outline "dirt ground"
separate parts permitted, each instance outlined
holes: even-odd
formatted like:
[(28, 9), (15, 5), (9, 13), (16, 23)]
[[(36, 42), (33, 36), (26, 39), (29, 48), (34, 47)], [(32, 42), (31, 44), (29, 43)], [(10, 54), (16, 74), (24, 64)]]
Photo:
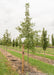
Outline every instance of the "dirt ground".
[[(13, 67), (13, 68), (15, 68), (17, 72), (19, 73), (19, 75), (22, 75), (22, 60), (14, 56), (4, 50), (0, 48), (1, 53), (6, 57)], [(28, 65), (27, 62), (24, 62), (24, 74), (23, 75), (26, 75), (27, 72), (29, 72), (29, 74), (28, 75), (31, 75), (32, 74), (32, 75), (36, 75), (36, 73), (39, 73), (37, 75), (47, 75), (38, 70), (37, 69), (36, 67), (33, 67), (29, 64), (29, 70), (28, 70)], [(32, 73), (33, 73), (33, 74)]]

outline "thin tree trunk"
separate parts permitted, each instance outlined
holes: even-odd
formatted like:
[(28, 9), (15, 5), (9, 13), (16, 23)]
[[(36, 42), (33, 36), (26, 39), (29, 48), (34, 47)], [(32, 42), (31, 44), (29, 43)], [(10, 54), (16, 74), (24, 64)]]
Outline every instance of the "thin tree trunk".
[(44, 51), (44, 58), (45, 56), (45, 49)]
[(7, 54), (7, 45), (6, 47), (6, 56)]
[(28, 72), (29, 70), (29, 47), (28, 50), (28, 56), (27, 60), (28, 64)]
[(22, 75), (24, 75), (24, 45), (23, 43), (22, 52)]

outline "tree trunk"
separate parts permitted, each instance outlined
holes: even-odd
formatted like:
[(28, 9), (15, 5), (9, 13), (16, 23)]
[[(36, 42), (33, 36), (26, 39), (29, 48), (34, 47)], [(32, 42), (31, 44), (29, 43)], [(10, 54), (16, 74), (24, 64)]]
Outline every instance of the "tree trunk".
[(29, 70), (29, 47), (28, 50), (28, 56), (27, 60), (28, 64), (28, 72)]
[(44, 51), (44, 58), (45, 56), (45, 49)]
[(24, 75), (24, 45), (23, 43), (22, 52), (22, 75)]
[(6, 56), (7, 54), (7, 45), (6, 47)]

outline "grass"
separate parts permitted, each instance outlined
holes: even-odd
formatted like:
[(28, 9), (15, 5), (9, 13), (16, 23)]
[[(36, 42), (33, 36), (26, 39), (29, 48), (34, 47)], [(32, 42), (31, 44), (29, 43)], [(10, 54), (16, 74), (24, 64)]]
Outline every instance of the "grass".
[[(48, 73), (48, 75), (54, 75), (54, 66), (51, 65), (43, 62), (29, 57), (29, 63), (33, 66), (37, 67), (37, 69), (38, 69), (45, 73)], [(15, 52), (16, 51), (6, 50), (9, 52), (13, 55), (21, 59), (22, 59), (22, 54)], [(27, 56), (24, 56), (25, 61), (27, 61)]]
[[(54, 60), (54, 56), (46, 55), (34, 52), (34, 53), (30, 51), (29, 53), (34, 55), (44, 57), (49, 59)], [(27, 50), (23, 51), (27, 53)], [(1, 47), (4, 49), (5, 49), (5, 47)], [(11, 48), (11, 47), (10, 46), (10, 48)], [(18, 47), (18, 49), (19, 49), (19, 48)], [(16, 49), (15, 48), (15, 50), (16, 50)]]
[[(47, 48), (45, 52), (45, 53), (49, 54), (53, 54), (54, 56), (54, 48)], [(36, 51), (35, 49), (36, 53), (44, 53), (43, 49), (40, 47), (36, 47)], [(21, 51), (23, 50), (18, 47), (14, 47), (10, 46), (9, 48), (15, 49), (16, 50)], [(25, 49), (25, 51), (26, 51), (26, 50)]]
[(34, 53), (30, 52), (32, 54), (43, 57), (53, 60), (54, 60), (54, 56), (47, 55), (41, 54)]
[[(45, 52), (47, 54), (49, 54), (54, 55), (54, 48), (47, 48)], [(35, 53), (36, 52), (37, 53), (41, 53), (39, 54), (44, 53), (43, 49), (40, 47), (36, 47)], [(22, 47), (21, 49), (18, 47), (13, 47), (11, 46), (8, 48), (18, 50), (18, 51), (22, 51)], [(27, 52), (27, 50), (24, 51)]]
[[(47, 55), (48, 54), (54, 55), (54, 48), (47, 48), (45, 52)], [(36, 52), (37, 53), (41, 53), (39, 54), (44, 53), (43, 49), (41, 48), (43, 47), (36, 47), (35, 53)], [(14, 49), (20, 51), (22, 51), (22, 47), (21, 49), (18, 47), (14, 47), (10, 46), (7, 48)], [(25, 49), (25, 53), (27, 50), (28, 49)], [(4, 47), (5, 46), (0, 46), (0, 47)]]
[(8, 63), (9, 63), (5, 57), (1, 54), (1, 51), (0, 54), (0, 75), (18, 75), (18, 73), (15, 73), (17, 72), (13, 69), (11, 67)]

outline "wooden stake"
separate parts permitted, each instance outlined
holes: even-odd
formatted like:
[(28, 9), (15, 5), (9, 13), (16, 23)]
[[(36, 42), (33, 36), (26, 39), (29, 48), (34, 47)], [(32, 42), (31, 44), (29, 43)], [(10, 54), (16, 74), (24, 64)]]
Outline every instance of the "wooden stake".
[(24, 74), (24, 45), (23, 43), (22, 52), (22, 75)]

